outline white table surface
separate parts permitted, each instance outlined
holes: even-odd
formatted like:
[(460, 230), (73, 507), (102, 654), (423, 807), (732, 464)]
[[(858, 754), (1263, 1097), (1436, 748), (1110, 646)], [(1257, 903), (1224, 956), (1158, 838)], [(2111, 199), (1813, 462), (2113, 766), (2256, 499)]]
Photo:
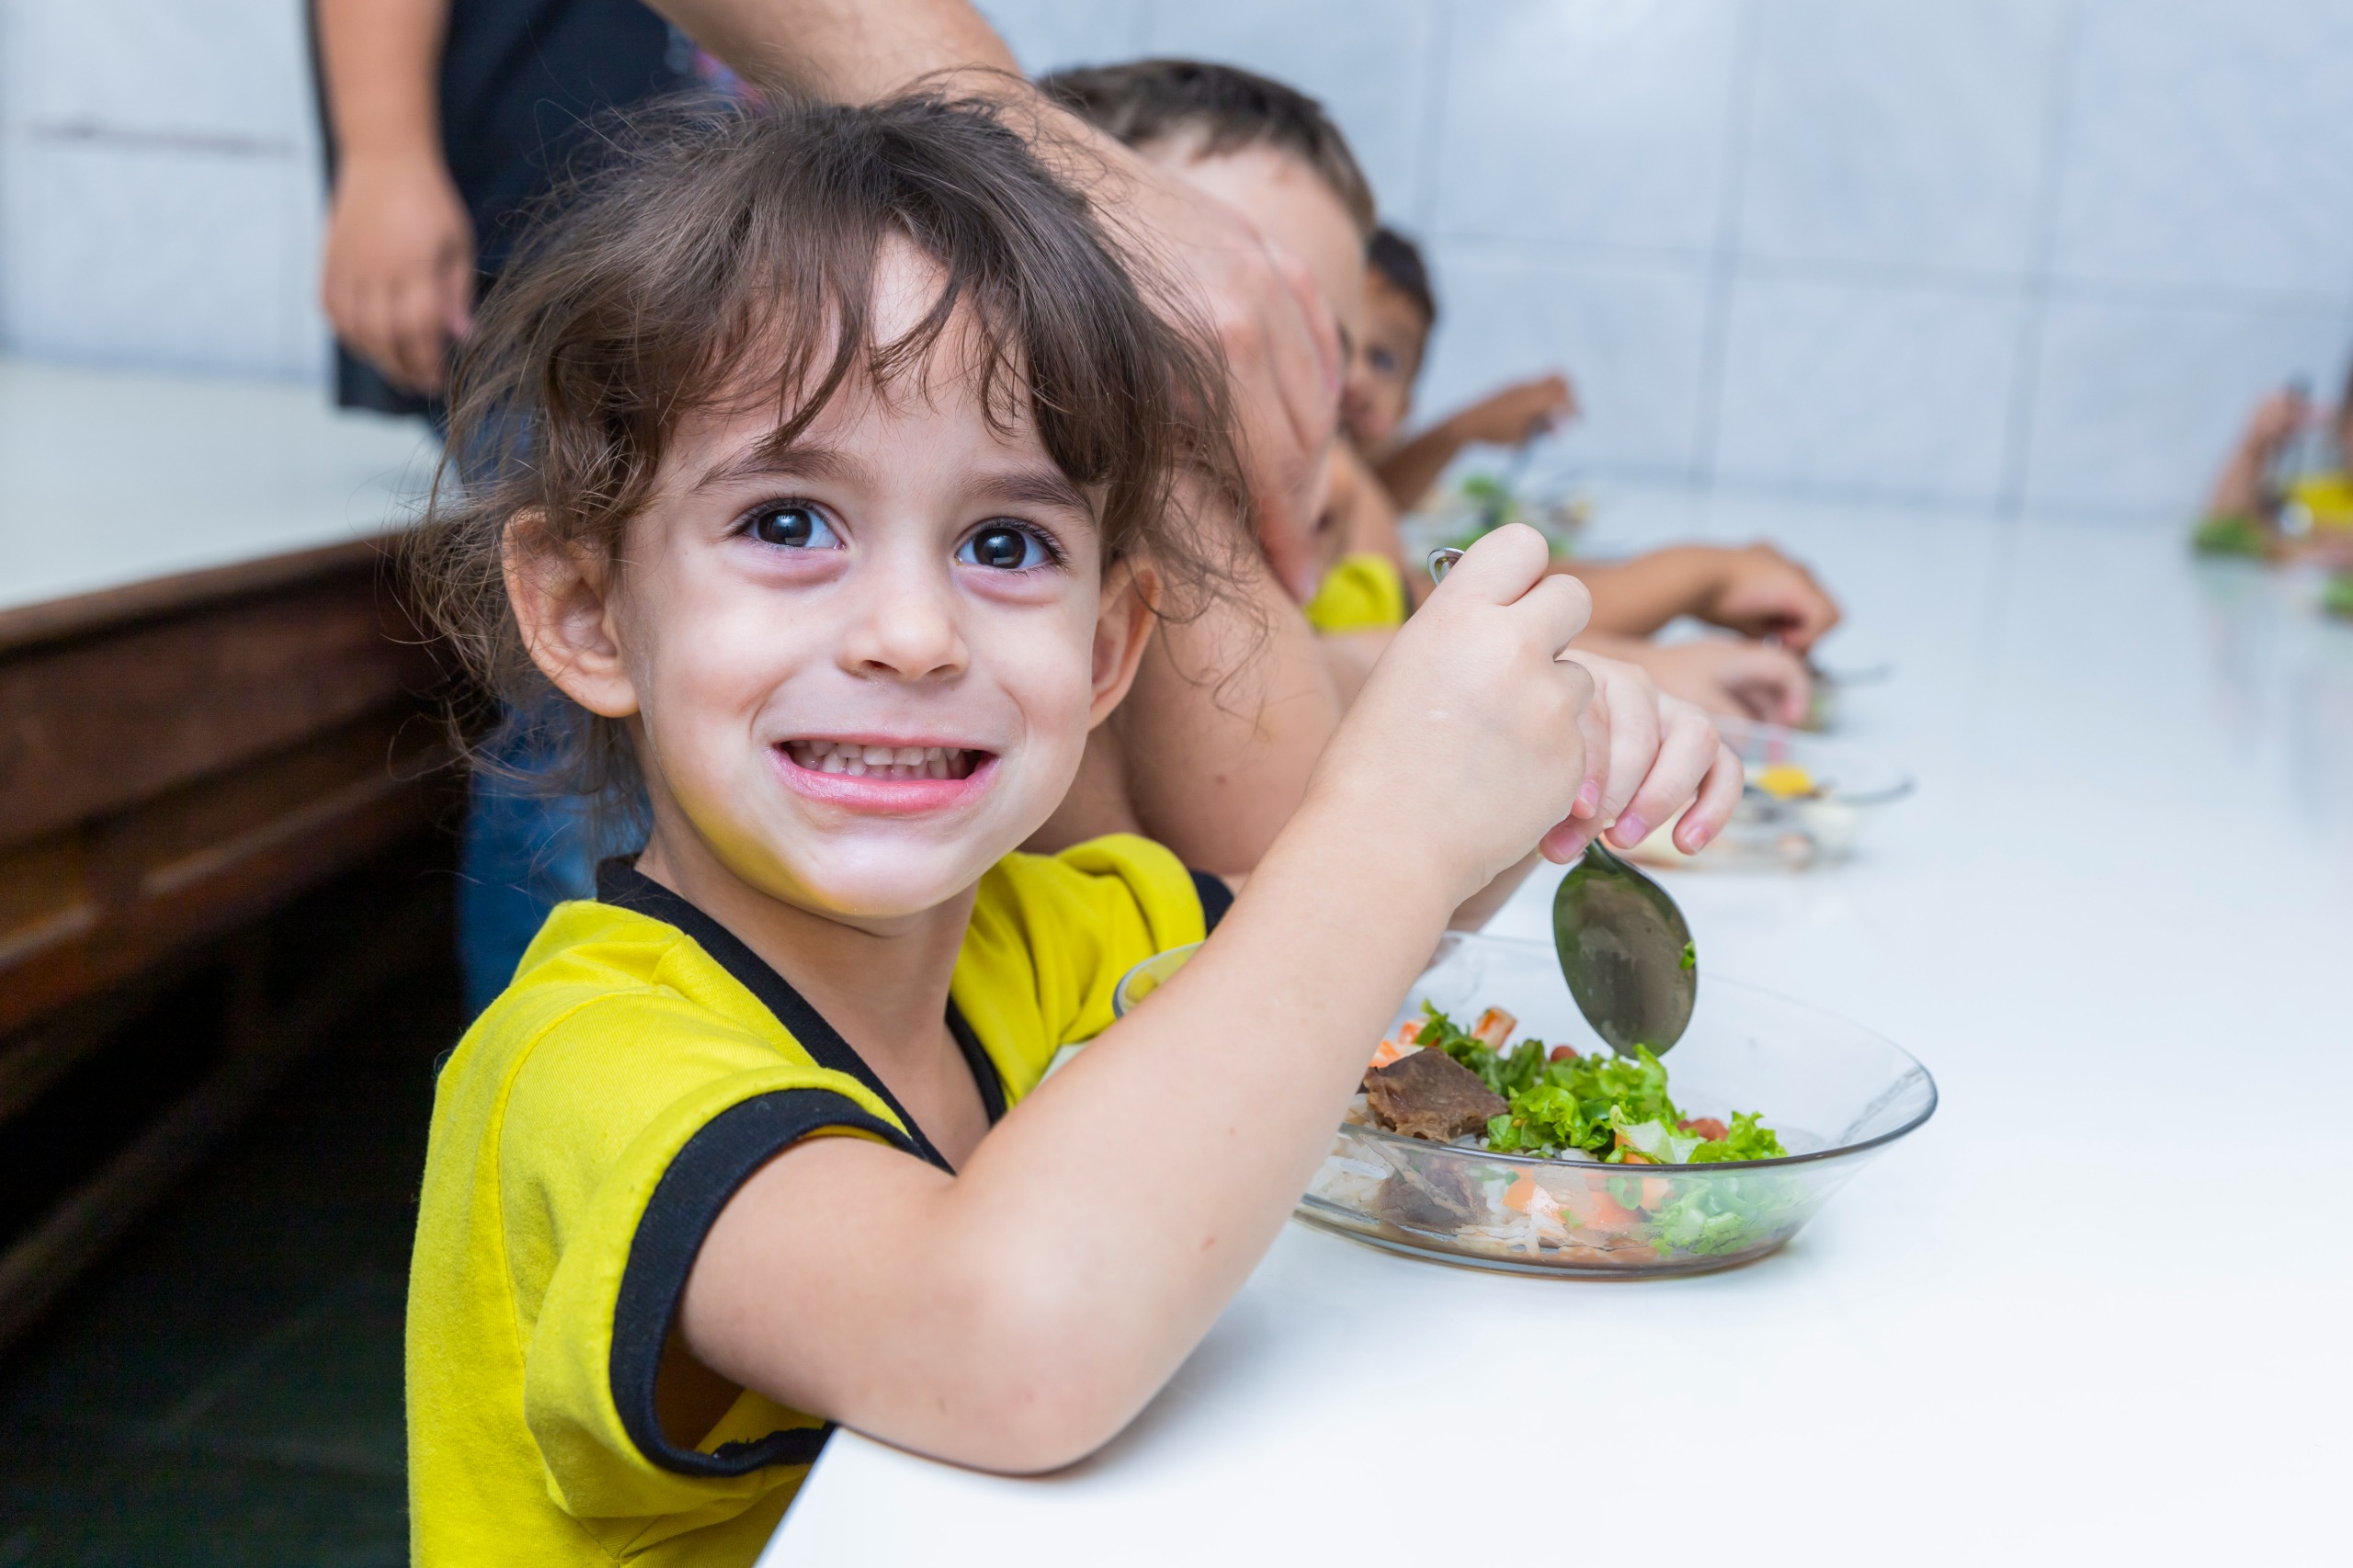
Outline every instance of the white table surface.
[(408, 520), (429, 475), (434, 449), (422, 422), (335, 411), (322, 388), (291, 383), (69, 367), (0, 357), (0, 610), (171, 575), (358, 540)]
[[(1938, 1078), (1936, 1119), (1863, 1173), (1784, 1251), (1743, 1269), (1683, 1280), (1597, 1285), (1480, 1274), (1415, 1262), (1292, 1224), (1171, 1385), (1104, 1452), (1051, 1478), (1007, 1480), (921, 1460), (850, 1433), (831, 1441), (763, 1562), (1126, 1564), (1410, 1560), (1415, 1554), (1597, 1562), (2069, 1562), (2353, 1561), (2340, 1492), (2353, 1458), (2353, 629), (2318, 620), (2311, 580), (2191, 562), (2174, 529), (1607, 496), (1597, 544), (1774, 535), (1817, 562), (1851, 610), (1825, 662), (1895, 661), (1894, 681), (1856, 692), (1844, 734), (1912, 764), (1922, 783), (1847, 866), (1798, 876), (1684, 872), (1671, 880), (1709, 966), (1856, 1017), (1911, 1049)], [(1527, 888), (1493, 928), (1543, 936), (1551, 877)]]

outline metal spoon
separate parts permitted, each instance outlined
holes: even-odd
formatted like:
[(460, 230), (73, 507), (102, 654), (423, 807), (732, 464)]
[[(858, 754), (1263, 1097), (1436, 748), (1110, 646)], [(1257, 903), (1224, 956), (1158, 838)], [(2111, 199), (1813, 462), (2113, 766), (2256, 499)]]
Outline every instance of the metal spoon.
[[(1553, 903), (1552, 925), (1557, 960), (1577, 1006), (1598, 1035), (1618, 1052), (1630, 1055), (1638, 1043), (1662, 1055), (1682, 1037), (1696, 1004), (1698, 983), (1695, 950), (1688, 922), (1670, 896), (1652, 880), (1614, 854), (1597, 837), (1559, 884)], [(1457, 549), (1433, 550), (1427, 564), (1434, 582), (1441, 579), (1463, 553)]]

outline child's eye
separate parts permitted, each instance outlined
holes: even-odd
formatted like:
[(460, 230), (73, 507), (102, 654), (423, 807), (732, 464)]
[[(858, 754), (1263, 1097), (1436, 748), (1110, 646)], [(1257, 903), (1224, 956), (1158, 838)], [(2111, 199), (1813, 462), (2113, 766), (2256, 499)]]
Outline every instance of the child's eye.
[(994, 523), (983, 526), (967, 540), (956, 553), (958, 561), (1002, 571), (1029, 570), (1052, 562), (1058, 557), (1047, 541), (1032, 529), (1010, 524)]
[(1368, 351), (1368, 362), (1374, 370), (1384, 375), (1396, 373), (1399, 362), (1396, 355), (1386, 347), (1375, 347)]
[(762, 543), (795, 549), (835, 549), (841, 543), (835, 532), (820, 510), (807, 504), (787, 503), (768, 506), (753, 514), (746, 529), (755, 540)]

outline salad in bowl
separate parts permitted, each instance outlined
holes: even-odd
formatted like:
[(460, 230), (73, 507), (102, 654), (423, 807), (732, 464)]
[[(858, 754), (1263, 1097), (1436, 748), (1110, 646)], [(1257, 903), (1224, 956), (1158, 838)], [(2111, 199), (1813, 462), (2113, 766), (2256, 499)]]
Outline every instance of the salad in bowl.
[[(1785, 1245), (1863, 1165), (1929, 1119), (1938, 1100), (1932, 1077), (1911, 1055), (1863, 1028), (1768, 991), (1710, 976), (1688, 1029), (1667, 1061), (1644, 1048), (1620, 1056), (1594, 1034), (1574, 1006), (1549, 944), (1472, 934), (1449, 936), (1370, 1060), (1364, 1080), (1295, 1213), (1302, 1221), (1385, 1248), (1457, 1265), (1559, 1277), (1635, 1278), (1709, 1271), (1749, 1261)], [(1120, 1010), (1137, 1005), (1190, 953), (1179, 949), (1142, 964), (1121, 983)]]

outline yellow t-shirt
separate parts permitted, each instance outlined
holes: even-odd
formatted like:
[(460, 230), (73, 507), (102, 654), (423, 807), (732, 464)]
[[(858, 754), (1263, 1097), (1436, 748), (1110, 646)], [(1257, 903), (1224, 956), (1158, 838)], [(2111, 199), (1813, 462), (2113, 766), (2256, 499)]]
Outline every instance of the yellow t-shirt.
[[(742, 1182), (791, 1142), (812, 1135), (862, 1135), (938, 1159), (841, 1038), (777, 974), (709, 916), (632, 871), (608, 869), (596, 901), (558, 905), (523, 959), (514, 982), (460, 1040), (438, 1076), (408, 1303), (406, 1346), (412, 1551), (416, 1563), (751, 1563), (824, 1440), (825, 1424), (746, 1391), (692, 1450), (665, 1437), (654, 1413), (654, 1379), (688, 1268), (717, 1214)], [(984, 875), (953, 976), (949, 1021), (994, 1117), (1035, 1086), (1057, 1050), (1108, 1027), (1113, 986), (1135, 962), (1204, 936), (1203, 891), (1170, 852), (1142, 839), (1113, 835), (1049, 857), (1010, 855)]]
[(1314, 597), (1303, 608), (1306, 618), (1317, 632), (1331, 635), (1394, 628), (1404, 625), (1407, 612), (1407, 597), (1402, 576), (1394, 562), (1378, 553), (1360, 552), (1345, 555), (1324, 576)]

